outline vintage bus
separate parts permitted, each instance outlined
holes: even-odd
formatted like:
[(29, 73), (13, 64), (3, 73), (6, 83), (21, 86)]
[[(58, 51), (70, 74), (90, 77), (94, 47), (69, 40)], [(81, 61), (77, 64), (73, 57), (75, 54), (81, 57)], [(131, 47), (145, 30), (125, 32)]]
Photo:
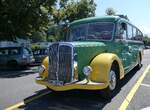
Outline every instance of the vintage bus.
[(136, 67), (140, 68), (142, 64), (141, 64), (143, 53), (143, 35), (141, 31), (137, 27), (130, 23), (130, 21), (124, 18), (117, 16), (105, 16), (103, 17), (92, 17), (79, 20), (73, 22), (69, 24), (67, 37), (65, 42), (57, 42), (52, 44), (49, 49), (48, 57), (44, 59), (43, 63), (39, 69), (39, 75), (36, 79), (36, 83), (44, 85), (53, 91), (64, 91), (76, 89), (87, 90), (103, 90), (102, 95), (111, 98), (114, 93), (118, 87), (118, 82), (131, 70)]

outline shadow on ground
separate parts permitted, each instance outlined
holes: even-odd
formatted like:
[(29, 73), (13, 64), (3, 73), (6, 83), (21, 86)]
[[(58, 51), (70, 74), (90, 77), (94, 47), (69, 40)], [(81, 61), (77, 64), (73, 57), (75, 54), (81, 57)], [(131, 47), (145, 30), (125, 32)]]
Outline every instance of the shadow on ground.
[(27, 67), (25, 68), (14, 69), (6, 68), (0, 68), (0, 78), (11, 78), (22, 77), (30, 74), (34, 74), (37, 73), (37, 67)]
[[(58, 93), (51, 92), (48, 94), (31, 102), (27, 103), (26, 103), (31, 97), (35, 97), (34, 96), (28, 97), (28, 98), (24, 100), (25, 103), (26, 104), (18, 109), (31, 110), (66, 110), (99, 110), (103, 109), (106, 105), (106, 104), (111, 102), (111, 100), (107, 100), (103, 99), (101, 95), (100, 95), (98, 91), (94, 92), (89, 91), (73, 90), (75, 91), (70, 91), (66, 92)], [(134, 75), (138, 70), (135, 68), (127, 74), (124, 79), (120, 81), (119, 85), (119, 89), (115, 92), (113, 97), (114, 97), (119, 93), (121, 89)], [(43, 90), (36, 93), (36, 97), (37, 96), (45, 91), (49, 91), (47, 89), (45, 90)]]
[[(77, 91), (72, 91), (60, 93), (58, 94), (54, 93), (50, 93), (30, 103), (25, 103), (27, 104), (26, 105), (19, 108), (19, 109), (30, 110), (61, 110), (96, 110), (104, 107), (106, 103), (108, 103), (107, 101), (102, 99), (99, 95), (93, 94), (91, 94), (87, 91), (79, 91), (75, 90)], [(25, 101), (26, 102), (26, 98)]]

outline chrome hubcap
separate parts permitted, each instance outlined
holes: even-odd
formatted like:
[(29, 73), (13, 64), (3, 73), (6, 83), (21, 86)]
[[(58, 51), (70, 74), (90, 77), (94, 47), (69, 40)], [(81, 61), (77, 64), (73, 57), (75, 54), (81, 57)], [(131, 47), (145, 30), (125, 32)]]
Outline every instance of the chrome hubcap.
[(114, 71), (112, 70), (110, 71), (109, 80), (109, 86), (110, 90), (114, 90), (116, 86), (116, 75)]

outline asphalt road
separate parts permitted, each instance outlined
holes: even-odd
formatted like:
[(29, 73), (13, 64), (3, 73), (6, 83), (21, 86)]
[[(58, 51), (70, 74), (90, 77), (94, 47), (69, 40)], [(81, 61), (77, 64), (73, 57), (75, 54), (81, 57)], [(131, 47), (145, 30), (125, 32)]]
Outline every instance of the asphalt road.
[[(62, 93), (55, 94), (50, 92), (47, 94), (40, 97), (37, 96), (39, 96), (44, 93), (48, 91), (45, 87), (36, 84), (34, 80), (34, 78), (38, 75), (36, 72), (36, 68), (31, 68), (30, 70), (18, 71), (1, 71), (0, 74), (0, 109), (4, 109), (5, 108), (23, 101), (25, 104), (16, 109), (27, 110), (102, 110), (100, 109), (107, 110), (117, 110), (126, 98), (126, 97), (130, 92), (130, 91), (144, 72), (147, 67), (150, 63), (150, 50), (145, 50), (144, 53), (144, 57), (142, 62), (143, 64), (142, 68), (140, 70), (134, 69), (129, 73), (127, 74), (123, 80), (121, 80), (120, 84), (120, 88), (115, 94), (111, 101), (105, 100), (101, 97), (99, 93), (94, 94), (90, 92), (84, 91), (73, 91)], [(139, 110), (150, 107), (150, 101), (149, 103), (150, 97), (150, 72), (149, 72), (144, 79), (138, 90), (136, 91), (135, 95), (129, 104), (127, 108), (127, 110)], [(35, 99), (36, 96), (37, 98)], [(33, 101), (28, 101), (31, 100)]]
[[(134, 97), (133, 98), (133, 99), (130, 103), (127, 109), (128, 110), (150, 110), (150, 70), (149, 70), (146, 76), (142, 82)], [(146, 54), (144, 59), (143, 62), (145, 65), (148, 64), (150, 64), (150, 50), (148, 51), (146, 51), (145, 54)]]
[(44, 89), (44, 87), (36, 84), (35, 81), (35, 77), (39, 75), (37, 74), (35, 69), (37, 68), (32, 68), (27, 70), (22, 70), (14, 71), (16, 70), (11, 71), (11, 70), (8, 71), (4, 70), (0, 70), (0, 110), (4, 109), (4, 108), (14, 104), (23, 100), (27, 97), (31, 96), (35, 94), (37, 94), (37, 92), (43, 89)]

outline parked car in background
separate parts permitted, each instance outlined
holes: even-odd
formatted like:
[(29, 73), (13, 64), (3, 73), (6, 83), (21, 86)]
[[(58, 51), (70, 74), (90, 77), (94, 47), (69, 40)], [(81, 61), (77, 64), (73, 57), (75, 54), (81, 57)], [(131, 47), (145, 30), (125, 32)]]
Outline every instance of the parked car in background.
[(39, 42), (35, 43), (32, 43), (31, 50), (32, 48), (33, 55), (35, 59), (34, 65), (40, 65), (42, 62), (44, 58), (48, 56), (48, 49), (51, 44), (51, 42)]
[(35, 59), (35, 64), (36, 64), (40, 65), (46, 56), (48, 56), (48, 48), (34, 48), (36, 49), (32, 49), (33, 55)]
[(17, 46), (14, 46), (10, 47), (0, 47), (0, 65), (5, 65), (9, 67), (13, 68), (21, 66), (26, 66), (32, 64), (34, 61), (34, 59), (31, 49), (25, 47)]
[(150, 45), (145, 45), (145, 49), (150, 49)]

